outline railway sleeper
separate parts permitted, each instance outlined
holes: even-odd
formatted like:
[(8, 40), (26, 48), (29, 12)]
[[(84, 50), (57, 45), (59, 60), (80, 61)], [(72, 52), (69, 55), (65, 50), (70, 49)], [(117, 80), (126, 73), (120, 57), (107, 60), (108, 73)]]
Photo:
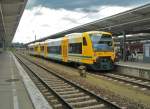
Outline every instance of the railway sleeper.
[(62, 95), (65, 94), (69, 94), (78, 93), (79, 91), (80, 90), (76, 90), (68, 91), (65, 90), (61, 92), (56, 92)]
[(63, 81), (59, 79), (52, 79), (48, 78), (50, 79), (44, 79), (44, 81), (51, 82), (55, 81), (58, 82), (56, 81), (61, 82)]
[(56, 98), (52, 95), (49, 95), (45, 97), (48, 99), (52, 99)]
[(140, 82), (144, 83), (140, 80), (136, 80), (133, 82), (142, 83)]
[(50, 86), (51, 88), (56, 89), (69, 88), (72, 86), (68, 86), (64, 85), (65, 86)]
[(51, 93), (50, 92), (49, 92), (42, 93), (46, 96), (51, 96)]
[[(137, 80), (134, 78), (128, 78), (128, 80), (133, 81)], [(126, 78), (122, 78), (120, 79), (124, 79)], [(118, 78), (120, 77), (115, 77)]]
[(61, 85), (66, 83), (58, 82), (45, 82), (48, 84), (52, 86)]
[(70, 103), (70, 105), (72, 105), (74, 107), (83, 107), (93, 105), (97, 105), (99, 103), (94, 99), (90, 99), (85, 101), (81, 101), (79, 102), (80, 101)]
[(43, 87), (37, 87), (41, 90), (47, 90), (47, 87), (46, 89), (43, 85)]
[(145, 84), (150, 84), (149, 82), (142, 82), (142, 84), (147, 85)]
[(49, 90), (45, 88), (45, 89), (40, 90), (44, 93), (49, 92)]
[(52, 106), (56, 109), (63, 109), (63, 105), (61, 104), (56, 104)]
[(46, 76), (44, 79), (44, 80), (51, 81), (60, 80), (60, 79), (52, 75), (48, 75), (48, 79)]
[(34, 83), (38, 86), (44, 86), (40, 83), (36, 83), (36, 82)]
[(72, 86), (64, 85), (49, 85), (48, 83), (48, 86), (54, 89), (61, 88), (70, 87)]
[(59, 101), (56, 99), (48, 99), (48, 100), (52, 105), (59, 104)]
[(50, 99), (50, 102), (54, 103), (58, 103), (59, 101), (56, 99)]
[(63, 82), (65, 81), (59, 80), (51, 80), (53, 81), (47, 80), (43, 80), (46, 81), (48, 82), (46, 83), (58, 82), (62, 83)]
[(76, 89), (73, 87), (71, 87), (69, 88), (57, 89), (54, 90), (58, 92), (67, 91), (71, 91)]
[(70, 98), (82, 96), (84, 96), (86, 95), (82, 92), (77, 93), (71, 94), (61, 95), (61, 97), (66, 98)]
[(32, 80), (33, 81), (38, 84), (40, 84), (39, 79), (38, 81), (36, 77), (35, 80), (33, 77)]
[(49, 85), (54, 86), (58, 86), (69, 85), (66, 83), (62, 83), (58, 82), (60, 83), (50, 82), (52, 83), (46, 83)]
[(67, 102), (71, 102), (78, 101), (88, 100), (91, 99), (90, 96), (83, 96), (75, 98), (70, 98), (66, 99)]
[(96, 105), (89, 106), (78, 108), (74, 108), (77, 109), (101, 109), (105, 107), (105, 105), (103, 104), (98, 104)]
[(51, 81), (52, 80), (60, 80), (60, 79), (56, 77), (49, 73), (50, 74), (46, 76), (48, 77), (45, 76), (45, 80)]

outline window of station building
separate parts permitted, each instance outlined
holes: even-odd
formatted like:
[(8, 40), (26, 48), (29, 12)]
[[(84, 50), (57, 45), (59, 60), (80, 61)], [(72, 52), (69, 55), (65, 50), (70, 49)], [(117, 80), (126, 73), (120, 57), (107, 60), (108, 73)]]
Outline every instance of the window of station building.
[(87, 46), (87, 42), (85, 37), (83, 37), (83, 46)]
[(49, 46), (48, 49), (48, 53), (61, 54), (61, 46)]
[(73, 43), (69, 44), (69, 53), (81, 54), (82, 52), (82, 43)]

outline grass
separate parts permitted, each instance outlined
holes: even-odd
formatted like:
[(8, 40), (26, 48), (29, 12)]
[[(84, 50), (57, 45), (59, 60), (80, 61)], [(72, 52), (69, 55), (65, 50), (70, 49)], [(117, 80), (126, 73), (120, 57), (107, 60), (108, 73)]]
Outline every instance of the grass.
[(150, 96), (143, 93), (140, 92), (142, 91), (135, 90), (130, 88), (130, 87), (128, 88), (127, 86), (123, 85), (121, 85), (115, 82), (102, 79), (103, 78), (96, 77), (89, 75), (88, 75), (86, 79), (89, 83), (100, 87), (104, 89), (109, 90), (117, 94), (118, 94), (123, 97), (128, 97), (128, 98), (137, 102), (141, 102), (141, 103), (146, 105), (150, 105)]

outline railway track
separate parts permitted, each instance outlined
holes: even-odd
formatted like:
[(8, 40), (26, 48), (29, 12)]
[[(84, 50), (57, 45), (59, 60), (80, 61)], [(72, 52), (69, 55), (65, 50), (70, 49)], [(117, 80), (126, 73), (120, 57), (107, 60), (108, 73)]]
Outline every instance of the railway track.
[(128, 85), (134, 85), (132, 86), (136, 88), (137, 87), (138, 87), (142, 90), (150, 90), (150, 80), (138, 77), (136, 77), (128, 75), (117, 74), (111, 73), (107, 73), (105, 74), (104, 74), (99, 75), (105, 77), (109, 80), (111, 80), (112, 79), (116, 81), (120, 81), (122, 83), (126, 83)]
[(31, 61), (26, 58), (21, 56), (15, 55), (23, 66), (29, 73), (30, 71), (29, 75), (35, 83), (45, 97), (52, 106), (56, 109), (122, 109), (126, 107), (120, 107), (116, 104), (105, 99), (84, 88), (77, 84), (73, 82), (68, 80), (61, 76), (56, 74), (56, 72), (52, 71), (51, 70), (46, 68), (43, 66)]
[[(108, 77), (110, 79), (117, 80), (121, 82), (125, 82), (127, 84), (125, 85), (130, 85), (130, 84), (134, 86), (132, 87), (136, 87), (134, 88), (139, 87), (140, 87), (141, 90), (150, 90), (150, 80), (145, 78), (133, 76), (125, 74), (120, 74), (122, 73), (118, 74), (120, 73), (105, 73), (105, 72), (102, 74), (101, 75), (98, 71), (96, 74), (97, 74), (101, 76)], [(94, 75), (95, 75), (95, 73), (96, 72), (88, 72), (91, 73)], [(73, 66), (72, 68), (74, 69)]]

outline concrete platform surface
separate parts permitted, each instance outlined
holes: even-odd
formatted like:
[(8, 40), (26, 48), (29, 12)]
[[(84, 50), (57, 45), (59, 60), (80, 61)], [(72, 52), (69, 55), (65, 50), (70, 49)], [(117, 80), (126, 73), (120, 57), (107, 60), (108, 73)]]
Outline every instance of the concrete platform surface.
[[(52, 109), (45, 100), (43, 105), (42, 106), (39, 102), (43, 103), (43, 101), (42, 100), (38, 98), (38, 97), (42, 98), (43, 100), (44, 98), (36, 87), (33, 83), (29, 78), (29, 77), (27, 78), (28, 75), (24, 73), (26, 73), (23, 69), (19, 63), (15, 58), (11, 52), (2, 52), (4, 53), (0, 53), (0, 109)], [(31, 89), (31, 92), (30, 90), (30, 86), (31, 87), (35, 89)], [(26, 78), (28, 82), (25, 81), (25, 77)], [(37, 97), (34, 97), (36, 96), (34, 95), (39, 96)], [(32, 96), (30, 95), (33, 94), (33, 95)], [(22, 72), (22, 76), (21, 74)], [(37, 101), (38, 99), (38, 103)], [(36, 93), (34, 94), (33, 93)], [(35, 106), (36, 105), (38, 106)]]
[(134, 62), (125, 62), (119, 61), (121, 62), (117, 62), (114, 64), (121, 66), (134, 68), (148, 70), (150, 70), (150, 63)]

